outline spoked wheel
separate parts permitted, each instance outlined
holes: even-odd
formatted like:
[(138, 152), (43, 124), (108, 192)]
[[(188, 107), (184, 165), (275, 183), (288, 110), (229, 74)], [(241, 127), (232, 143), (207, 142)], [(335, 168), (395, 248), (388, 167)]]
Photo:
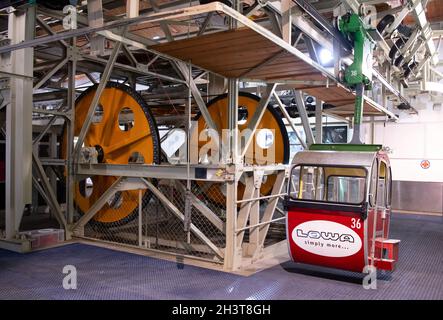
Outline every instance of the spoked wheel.
[[(272, 106), (268, 106), (258, 126), (254, 141), (249, 147), (245, 157), (245, 163), (254, 164), (271, 164), (266, 162), (267, 156), (267, 152), (275, 152), (273, 163), (278, 164), (278, 163), (287, 164), (289, 160), (289, 140), (286, 128), (281, 118)], [(260, 97), (244, 92), (240, 92), (238, 98), (238, 116), (239, 140), (242, 131), (247, 128), (250, 121), (259, 105)], [(223, 136), (221, 130), (229, 128), (228, 123), (228, 97), (226, 93), (215, 98), (208, 103), (208, 110), (212, 118), (217, 125), (221, 142)], [(213, 184), (208, 188), (204, 188), (206, 195), (210, 200), (224, 206), (226, 202), (224, 185), (217, 184)], [(269, 195), (276, 180), (276, 174), (265, 175), (261, 188), (261, 195)], [(198, 122), (198, 136), (200, 137), (203, 130), (207, 130), (208, 127), (203, 117), (199, 114), (196, 118)], [(245, 185), (240, 181), (238, 185), (238, 198), (241, 199), (245, 189)], [(208, 141), (198, 141), (198, 149), (200, 153), (200, 150)]]
[[(137, 163), (152, 164), (159, 163), (160, 155), (159, 137), (155, 120), (146, 104), (140, 95), (128, 86), (110, 82), (103, 91), (89, 130), (84, 141), (84, 147), (95, 147), (98, 152), (98, 162), (112, 164), (120, 164)], [(116, 192), (114, 197), (100, 209), (91, 221), (93, 224), (108, 227), (117, 226), (127, 223), (136, 217), (138, 212), (138, 190)], [(116, 181), (117, 177), (111, 176), (92, 176), (76, 183), (74, 198), (75, 206), (81, 214), (87, 212), (106, 190)], [(78, 136), (85, 121), (87, 113), (98, 86), (93, 86), (81, 94), (76, 101), (75, 110), (75, 122), (74, 135)], [(142, 198), (145, 205), (148, 201), (151, 195), (150, 191), (145, 191)], [(62, 148), (62, 153), (65, 159), (66, 152)], [(64, 134), (64, 141), (66, 141), (66, 128)]]
[(400, 37), (395, 43), (393, 47), (391, 49), (389, 53), (389, 58), (391, 59), (391, 63), (394, 65), (398, 67), (404, 59), (403, 55), (400, 52), (401, 48), (406, 44), (407, 40), (406, 38), (406, 40)]
[(385, 31), (388, 27), (392, 25), (392, 24), (395, 20), (395, 18), (393, 15), (389, 14), (387, 15), (381, 19), (377, 25), (377, 29), (380, 34), (383, 35)]
[(414, 61), (411, 63), (406, 63), (402, 66), (404, 70), (404, 78), (407, 79), (408, 79), (412, 72), (416, 71), (414, 70), (420, 65), (416, 62)]

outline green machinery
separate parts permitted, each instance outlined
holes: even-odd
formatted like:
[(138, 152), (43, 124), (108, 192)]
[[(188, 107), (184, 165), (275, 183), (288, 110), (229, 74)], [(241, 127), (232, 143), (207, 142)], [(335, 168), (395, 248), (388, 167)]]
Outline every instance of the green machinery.
[(364, 95), (364, 90), (370, 90), (372, 87), (372, 68), (373, 50), (375, 46), (375, 42), (367, 31), (372, 30), (364, 23), (358, 14), (351, 14), (349, 13), (340, 18), (338, 26), (340, 31), (354, 43), (354, 60), (352, 64), (346, 68), (343, 79), (344, 83), (356, 91), (355, 111), (353, 123), (354, 127), (354, 131), (351, 143), (354, 144), (362, 144), (360, 132), (363, 113)]
[(352, 152), (356, 151), (363, 152), (377, 152), (382, 150), (384, 146), (380, 145), (364, 144), (312, 144), (309, 148), (310, 151), (335, 151)]

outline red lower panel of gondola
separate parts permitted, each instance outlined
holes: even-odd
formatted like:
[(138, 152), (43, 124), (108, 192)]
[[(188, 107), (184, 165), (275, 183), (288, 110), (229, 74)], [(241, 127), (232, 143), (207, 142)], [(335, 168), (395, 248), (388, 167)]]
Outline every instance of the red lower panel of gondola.
[(367, 262), (365, 258), (365, 239), (364, 222), (359, 213), (339, 212), (332, 212), (324, 210), (289, 208), (287, 221), (289, 248), (292, 259), (296, 262), (353, 271), (362, 272)]

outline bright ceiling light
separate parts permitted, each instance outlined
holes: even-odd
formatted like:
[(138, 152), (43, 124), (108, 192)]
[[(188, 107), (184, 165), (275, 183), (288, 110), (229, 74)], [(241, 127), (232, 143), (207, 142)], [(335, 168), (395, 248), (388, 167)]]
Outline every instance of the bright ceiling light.
[(326, 65), (330, 63), (333, 59), (333, 55), (332, 54), (329, 50), (325, 49), (321, 49), (320, 52), (319, 56), (321, 64)]

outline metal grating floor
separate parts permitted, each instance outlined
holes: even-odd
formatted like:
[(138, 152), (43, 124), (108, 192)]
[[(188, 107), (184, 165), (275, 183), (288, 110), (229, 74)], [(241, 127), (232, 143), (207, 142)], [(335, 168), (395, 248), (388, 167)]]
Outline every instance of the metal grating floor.
[[(443, 299), (443, 218), (438, 217), (407, 215), (393, 215), (391, 237), (401, 239), (400, 250), (400, 259), (397, 270), (392, 273), (379, 273), (377, 290), (366, 290), (361, 286), (362, 276), (358, 274), (298, 265), (288, 262), (247, 277), (240, 276), (156, 259), (87, 245), (75, 244), (28, 254), (21, 254), (0, 250), (0, 299), (329, 299)], [(63, 274), (61, 269), (68, 264), (76, 266), (78, 273), (78, 288), (74, 290), (63, 290), (62, 285)]]

